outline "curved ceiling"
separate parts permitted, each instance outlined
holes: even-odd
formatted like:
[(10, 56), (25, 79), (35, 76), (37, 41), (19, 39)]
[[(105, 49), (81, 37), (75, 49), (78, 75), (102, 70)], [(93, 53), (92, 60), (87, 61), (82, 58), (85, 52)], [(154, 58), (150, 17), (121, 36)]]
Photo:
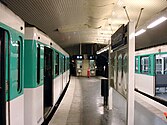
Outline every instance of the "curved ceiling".
[(4, 3), (13, 11), (23, 19), (24, 21), (37, 27), (48, 35), (57, 43), (64, 48), (69, 47), (75, 44), (84, 43), (90, 43), (107, 44), (109, 39), (111, 38), (111, 34), (115, 32), (122, 24), (126, 24), (128, 21), (125, 11), (123, 8), (125, 5), (129, 16), (131, 20), (136, 22), (141, 8), (144, 8), (139, 22), (139, 26), (143, 25), (146, 21), (156, 14), (162, 10), (167, 7), (167, 0), (0, 0)]

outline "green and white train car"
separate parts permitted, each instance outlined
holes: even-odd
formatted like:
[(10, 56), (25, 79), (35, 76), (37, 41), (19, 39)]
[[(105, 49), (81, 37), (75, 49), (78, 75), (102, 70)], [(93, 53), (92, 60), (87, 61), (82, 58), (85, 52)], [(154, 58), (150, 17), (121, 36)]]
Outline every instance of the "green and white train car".
[(0, 125), (41, 125), (45, 119), (49, 114), (58, 100), (69, 80), (69, 74), (70, 76), (69, 67), (69, 55), (60, 47), (56, 44), (46, 35), (40, 31), (33, 27), (24, 29), (24, 21), (21, 19), (5, 6), (1, 2), (0, 4), (0, 66)]
[(151, 96), (155, 96), (160, 93), (166, 93), (167, 85), (167, 45), (161, 45), (163, 46), (159, 46), (142, 50), (138, 51), (136, 51), (135, 55), (135, 88), (140, 91)]
[(5, 6), (4, 5), (0, 3), (0, 71), (0, 121), (0, 125), (24, 125), (24, 96), (23, 92), (24, 84), (24, 54), (24, 22), (16, 15)]
[(24, 125), (41, 125), (41, 124), (48, 115), (51, 110), (58, 100), (62, 92), (69, 80), (69, 55), (60, 47), (56, 44), (46, 35), (37, 29), (33, 27), (27, 27), (25, 30), (25, 60), (24, 58), (25, 64), (25, 88), (24, 92), (25, 98), (24, 109), (25, 107), (25, 121)]

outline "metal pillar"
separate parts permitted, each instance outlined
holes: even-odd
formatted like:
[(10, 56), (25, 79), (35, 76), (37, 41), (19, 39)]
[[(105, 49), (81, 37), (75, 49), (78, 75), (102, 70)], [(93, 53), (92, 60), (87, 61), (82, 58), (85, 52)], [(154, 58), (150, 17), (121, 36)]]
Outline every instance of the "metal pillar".
[(80, 42), (80, 56), (82, 53), (82, 46)]
[(108, 79), (109, 93), (109, 99), (108, 100), (109, 102), (108, 105), (109, 103), (108, 108), (111, 109), (112, 109), (112, 88), (110, 86), (111, 70), (111, 54), (110, 56), (111, 52), (111, 40), (109, 40), (108, 43), (109, 48), (108, 53)]
[(135, 97), (134, 92), (134, 70), (135, 72), (134, 67), (135, 62), (134, 64), (135, 57), (134, 59), (135, 55), (135, 35), (134, 37), (135, 29), (135, 24), (133, 22), (129, 22), (128, 35), (128, 57), (129, 55), (128, 62), (128, 73), (129, 71), (128, 78), (128, 99), (127, 97), (128, 101), (128, 122), (127, 120), (128, 124), (126, 125), (134, 125), (134, 95)]

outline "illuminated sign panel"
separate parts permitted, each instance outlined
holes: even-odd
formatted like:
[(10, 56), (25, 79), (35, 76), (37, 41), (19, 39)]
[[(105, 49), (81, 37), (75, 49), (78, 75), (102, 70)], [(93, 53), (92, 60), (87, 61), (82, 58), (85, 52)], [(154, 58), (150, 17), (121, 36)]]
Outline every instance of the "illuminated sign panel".
[(123, 24), (111, 37), (111, 44), (112, 50), (114, 50), (128, 43), (126, 41), (125, 38), (126, 26), (125, 28)]
[(74, 59), (80, 60), (84, 59), (83, 56), (84, 55), (76, 55), (75, 54)]

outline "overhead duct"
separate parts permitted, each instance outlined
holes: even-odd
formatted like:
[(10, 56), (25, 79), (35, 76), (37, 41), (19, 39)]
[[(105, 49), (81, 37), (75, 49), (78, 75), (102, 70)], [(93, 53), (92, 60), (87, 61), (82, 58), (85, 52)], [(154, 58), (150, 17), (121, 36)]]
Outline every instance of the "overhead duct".
[(88, 26), (92, 28), (97, 28), (95, 29), (102, 27), (105, 23), (109, 16), (110, 16), (113, 9), (114, 5), (118, 0), (102, 0), (104, 1), (98, 0), (87, 0), (88, 10)]

